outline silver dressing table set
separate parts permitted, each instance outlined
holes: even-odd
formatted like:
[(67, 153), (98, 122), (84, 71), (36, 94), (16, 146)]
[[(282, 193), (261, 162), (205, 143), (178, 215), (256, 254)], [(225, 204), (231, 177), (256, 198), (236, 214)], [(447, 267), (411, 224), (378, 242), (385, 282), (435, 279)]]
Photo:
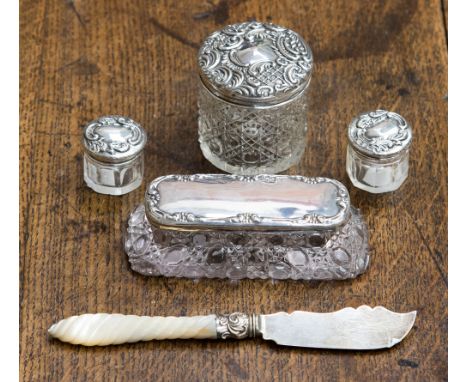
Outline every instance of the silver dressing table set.
[[(273, 24), (247, 22), (228, 26), (207, 36), (199, 51), (198, 134), (201, 151), (207, 160), (226, 174), (163, 175), (153, 180), (147, 187), (144, 201), (130, 213), (126, 231), (125, 247), (132, 269), (144, 275), (193, 278), (337, 280), (353, 278), (366, 271), (369, 263), (368, 230), (363, 216), (351, 203), (348, 189), (335, 179), (294, 175), (274, 175), (296, 165), (306, 149), (308, 98), (313, 63), (312, 52), (307, 43), (294, 31)], [(356, 116), (347, 127), (346, 171), (354, 186), (371, 193), (396, 191), (408, 176), (409, 150), (412, 137), (411, 127), (404, 118), (394, 112), (375, 110)], [(144, 149), (147, 139), (144, 129), (133, 120), (120, 116), (104, 116), (86, 125), (83, 132), (84, 156), (84, 180), (91, 189), (101, 194), (122, 195), (137, 189), (142, 183), (144, 167)], [(252, 336), (266, 328), (257, 318), (238, 313), (235, 317), (227, 316), (211, 330), (216, 338), (216, 330), (236, 338)], [(132, 342), (126, 337), (117, 341), (92, 341), (86, 336), (72, 343), (97, 344)], [(55, 327), (51, 334), (70, 342), (69, 338)], [(405, 326), (414, 323), (414, 317), (405, 316)], [(233, 334), (240, 327), (246, 329), (241, 336)]]
[[(206, 159), (220, 169), (234, 175), (216, 174), (170, 175), (155, 179), (148, 185), (144, 203), (136, 208), (129, 218), (125, 246), (132, 269), (145, 275), (198, 278), (202, 277), (238, 279), (253, 278), (324, 280), (353, 278), (365, 271), (369, 263), (367, 226), (359, 211), (351, 205), (348, 191), (343, 184), (333, 179), (297, 176), (273, 175), (297, 164), (306, 148), (308, 95), (313, 63), (311, 48), (297, 33), (277, 25), (248, 22), (229, 26), (208, 36), (199, 50), (198, 130), (200, 147)], [(360, 114), (349, 123), (346, 162), (347, 172), (354, 186), (373, 194), (397, 190), (408, 175), (409, 150), (412, 129), (401, 115), (381, 110)], [(86, 184), (96, 192), (117, 195), (128, 193), (140, 186), (143, 176), (146, 133), (138, 123), (123, 116), (106, 116), (90, 123), (84, 128), (84, 177)]]

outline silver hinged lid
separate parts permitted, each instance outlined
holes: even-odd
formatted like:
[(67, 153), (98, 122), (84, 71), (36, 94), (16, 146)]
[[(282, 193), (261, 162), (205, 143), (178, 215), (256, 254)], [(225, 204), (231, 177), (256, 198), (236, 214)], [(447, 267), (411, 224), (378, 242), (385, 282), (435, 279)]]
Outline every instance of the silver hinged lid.
[(348, 141), (356, 150), (367, 156), (378, 158), (385, 158), (395, 156), (409, 147), (412, 139), (412, 131), (411, 127), (403, 117), (396, 113), (383, 110), (377, 110), (361, 114), (352, 121), (348, 128)]
[(218, 174), (197, 174), (195, 175), (168, 175), (153, 180), (147, 190), (145, 201), (147, 218), (155, 225), (183, 229), (225, 229), (248, 230), (297, 230), (332, 229), (346, 222), (349, 216), (350, 204), (348, 191), (340, 182), (326, 178), (308, 178), (300, 176), (274, 175), (243, 176)]
[(84, 128), (83, 133), (83, 141), (84, 147), (87, 153), (96, 159), (104, 162), (115, 163), (120, 163), (132, 159), (142, 151), (146, 143), (147, 137), (146, 133), (140, 125), (131, 119), (126, 117), (115, 115), (110, 116), (104, 116), (87, 124)]
[(306, 88), (309, 82), (312, 68), (312, 53), (310, 48), (304, 40), (295, 32), (277, 25), (252, 21), (227, 26), (223, 29), (213, 33), (205, 40), (199, 51), (198, 59), (202, 82), (213, 93), (227, 101), (243, 105), (273, 105), (286, 101)]

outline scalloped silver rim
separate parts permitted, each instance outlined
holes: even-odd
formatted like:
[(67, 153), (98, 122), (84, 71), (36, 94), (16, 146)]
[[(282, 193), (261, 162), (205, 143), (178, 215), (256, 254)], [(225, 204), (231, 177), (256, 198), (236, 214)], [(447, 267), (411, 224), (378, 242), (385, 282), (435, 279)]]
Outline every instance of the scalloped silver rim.
[[(368, 157), (379, 159), (387, 159), (399, 156), (409, 148), (412, 142), (412, 128), (405, 118), (394, 112), (381, 109), (377, 109), (361, 113), (351, 121), (348, 127), (347, 135), (349, 144), (359, 153)], [(397, 121), (399, 129), (397, 136), (391, 137), (382, 143), (365, 137), (365, 133), (369, 127), (359, 127), (357, 123), (366, 118), (379, 121), (384, 115), (389, 119)], [(401, 135), (402, 131), (405, 134)]]
[[(195, 230), (204, 229), (251, 230), (308, 230), (333, 229), (345, 223), (349, 219), (350, 211), (350, 201), (348, 191), (344, 185), (338, 181), (333, 179), (320, 177), (310, 178), (302, 176), (276, 175), (264, 175), (248, 176), (221, 174), (195, 174), (193, 175), (169, 175), (160, 177), (150, 182), (145, 195), (145, 206), (148, 212), (147, 217), (152, 224), (169, 229), (191, 229)], [(267, 181), (271, 182), (281, 178), (287, 178), (313, 184), (330, 183), (337, 187), (337, 197), (336, 202), (339, 208), (338, 213), (332, 216), (327, 216), (311, 214), (305, 215), (299, 218), (271, 218), (263, 216), (256, 216), (251, 219), (239, 219), (239, 215), (222, 218), (210, 218), (191, 214), (167, 213), (159, 208), (159, 192), (158, 187), (160, 183), (168, 181), (183, 182), (207, 182), (217, 181), (221, 182), (232, 181), (257, 182)]]
[[(101, 162), (120, 164), (131, 160), (142, 152), (147, 142), (147, 135), (145, 130), (136, 122), (132, 119), (128, 117), (120, 115), (104, 115), (86, 124), (83, 129), (83, 135), (82, 140), (85, 151), (92, 157)], [(94, 130), (103, 126), (103, 120), (114, 120), (116, 125), (119, 124), (132, 130), (132, 135), (121, 148), (112, 148), (113, 142), (108, 142)]]

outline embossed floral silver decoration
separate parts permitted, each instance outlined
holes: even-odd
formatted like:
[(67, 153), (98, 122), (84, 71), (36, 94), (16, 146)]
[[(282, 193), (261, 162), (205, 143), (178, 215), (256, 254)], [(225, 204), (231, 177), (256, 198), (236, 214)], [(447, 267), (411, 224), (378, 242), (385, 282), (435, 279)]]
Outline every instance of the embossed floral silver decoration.
[(256, 22), (247, 22), (228, 26), (223, 29), (212, 34), (205, 40), (200, 50), (198, 59), (203, 83), (214, 93), (227, 101), (250, 106), (254, 103), (264, 105), (277, 104), (290, 98), (305, 88), (309, 79), (312, 66), (312, 53), (306, 42), (296, 33), (288, 29), (273, 24)]
[(234, 312), (234, 313), (223, 315), (216, 315), (216, 330), (218, 338), (223, 339), (233, 338), (234, 339), (242, 339), (254, 336), (255, 326), (252, 322), (253, 317), (241, 312)]
[(83, 141), (85, 147), (90, 155), (99, 160), (114, 163), (119, 163), (129, 159), (140, 153), (146, 143), (146, 134), (139, 124), (129, 118), (121, 116), (105, 116), (87, 124), (84, 130)]
[(366, 155), (374, 157), (388, 157), (397, 154), (409, 146), (411, 142), (412, 136), (411, 128), (403, 117), (396, 113), (383, 110), (378, 110), (362, 114), (352, 121), (348, 129), (348, 135), (350, 144), (357, 150)]
[(352, 121), (348, 128), (347, 171), (351, 180), (355, 186), (372, 193), (381, 193), (397, 190), (408, 176), (409, 162), (409, 150), (412, 139), (412, 128), (403, 117), (396, 113), (383, 110), (377, 110), (361, 114)]
[[(240, 279), (244, 278), (303, 279), (310, 280), (343, 279), (355, 277), (367, 269), (369, 259), (367, 227), (359, 211), (350, 206), (348, 193), (341, 183), (325, 178), (308, 178), (297, 176), (266, 176), (246, 177), (231, 175), (193, 175), (190, 180), (178, 180), (177, 176), (170, 176), (157, 179), (148, 187), (145, 206), (141, 205), (130, 215), (127, 228), (125, 247), (132, 269), (146, 275), (198, 278), (202, 277)], [(181, 218), (177, 211), (182, 210), (186, 213), (188, 209), (192, 210), (190, 220)], [(234, 212), (243, 207), (252, 211), (254, 218), (241, 212)], [(232, 215), (244, 217), (233, 220)]]
[(312, 67), (312, 54), (310, 48), (300, 36), (291, 30), (273, 24), (254, 22), (247, 22), (228, 26), (212, 34), (205, 40), (199, 52), (198, 60), (200, 69), (199, 114), (199, 141), (205, 157), (222, 170), (238, 174), (253, 175), (261, 173), (275, 173), (287, 169), (299, 160), (304, 150), (307, 127), (307, 108), (306, 91), (309, 84)]
[(95, 191), (103, 194), (120, 195), (130, 192), (141, 185), (144, 167), (143, 150), (147, 139), (146, 134), (142, 127), (130, 118), (112, 115), (102, 117), (87, 124), (83, 129), (84, 161), (84, 178), (87, 185)]

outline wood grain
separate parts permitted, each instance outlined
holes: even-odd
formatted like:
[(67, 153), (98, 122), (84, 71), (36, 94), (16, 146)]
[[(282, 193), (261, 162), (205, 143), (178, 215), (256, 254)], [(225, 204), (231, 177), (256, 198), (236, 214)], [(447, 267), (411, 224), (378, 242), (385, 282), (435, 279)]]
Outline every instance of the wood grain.
[[(20, 293), (20, 376), (23, 381), (154, 380), (171, 381), (230, 380), (327, 381), (331, 380), (436, 381), (447, 379), (447, 48), (443, 1), (407, 0), (365, 2), (344, 0), (198, 1), (101, 0), (95, 1), (21, 0), (20, 5), (20, 94), (21, 98), (20, 157), (21, 194)], [(196, 102), (196, 49), (205, 36), (222, 25), (254, 18), (284, 25), (298, 31), (312, 46), (316, 63), (311, 87), (309, 144), (301, 163), (288, 173), (338, 178), (349, 187), (353, 204), (363, 210), (371, 231), (372, 258), (369, 272), (353, 281), (312, 283), (296, 282), (242, 281), (236, 284), (218, 280), (191, 280), (141, 277), (130, 270), (121, 242), (123, 223), (131, 209), (143, 198), (144, 187), (122, 197), (100, 196), (83, 185), (80, 125), (101, 115), (111, 113), (127, 114), (148, 129), (145, 183), (158, 176), (173, 173), (218, 172), (202, 156), (197, 143)], [(47, 339), (47, 329), (54, 321), (73, 314), (88, 312), (115, 312), (145, 315), (191, 315), (240, 310), (257, 313), (294, 310), (329, 311), (362, 304), (381, 305), (396, 311), (419, 310), (414, 330), (405, 341), (391, 350), (360, 353), (286, 348), (258, 340), (237, 342), (193, 341), (164, 341), (100, 348), (76, 347)], [(356, 113), (379, 107), (394, 110), (406, 117), (414, 127), (410, 177), (398, 192), (376, 197), (352, 188), (345, 172), (346, 125)]]

